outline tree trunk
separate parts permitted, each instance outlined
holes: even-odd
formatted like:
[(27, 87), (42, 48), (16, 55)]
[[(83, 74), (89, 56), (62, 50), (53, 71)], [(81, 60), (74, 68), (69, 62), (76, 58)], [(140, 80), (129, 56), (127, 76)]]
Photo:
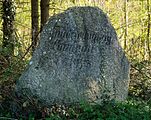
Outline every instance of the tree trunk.
[(32, 20), (31, 24), (32, 28), (32, 53), (34, 51), (37, 45), (38, 40), (39, 26), (39, 20), (38, 5), (38, 0), (31, 0), (31, 16)]
[(125, 27), (124, 31), (125, 29), (124, 40), (124, 49), (125, 51), (127, 47), (127, 43), (128, 29), (128, 17), (127, 4), (127, 0), (125, 0), (124, 3), (124, 19), (125, 23)]
[(41, 31), (44, 25), (47, 21), (49, 17), (49, 0), (41, 0), (40, 4), (41, 12)]
[(150, 2), (151, 1), (147, 0), (147, 5), (148, 19), (147, 32), (147, 44), (148, 50), (149, 60), (151, 60), (151, 55), (150, 42), (150, 33), (151, 21), (150, 23), (151, 19), (150, 14), (151, 14), (150, 7)]
[(2, 3), (2, 7), (3, 13), (2, 17), (3, 21), (3, 41), (2, 46), (3, 50), (3, 54), (7, 61), (10, 62), (12, 58), (13, 54), (14, 56), (14, 52), (15, 36), (14, 28), (15, 14), (15, 10), (14, 1), (12, 0), (3, 0)]

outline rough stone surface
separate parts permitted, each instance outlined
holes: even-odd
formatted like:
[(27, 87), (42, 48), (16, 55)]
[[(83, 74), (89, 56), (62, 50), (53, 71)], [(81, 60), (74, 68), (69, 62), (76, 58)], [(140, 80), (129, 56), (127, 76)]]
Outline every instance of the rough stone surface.
[(31, 60), (26, 70), (22, 75), (18, 81), (16, 88), (17, 92), (25, 97), (28, 96), (35, 97), (44, 103), (50, 104), (57, 103), (61, 104), (64, 103), (68, 104), (83, 101), (83, 100), (100, 102), (101, 101), (104, 90), (107, 90), (109, 95), (117, 100), (124, 100), (127, 96), (128, 91), (129, 71), (129, 63), (122, 50), (117, 40), (117, 36), (115, 31), (107, 17), (99, 8), (95, 7), (73, 7), (60, 14), (54, 16), (50, 18), (48, 22), (45, 26), (41, 34), (41, 38), (40, 43)]

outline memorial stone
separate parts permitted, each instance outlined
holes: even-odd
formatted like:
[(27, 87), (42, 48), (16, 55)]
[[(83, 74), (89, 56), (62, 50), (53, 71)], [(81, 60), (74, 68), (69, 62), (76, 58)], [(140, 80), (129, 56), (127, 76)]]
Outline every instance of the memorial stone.
[(16, 90), (18, 94), (25, 97), (29, 96), (37, 99), (45, 104), (52, 104), (56, 103), (61, 104), (70, 104), (79, 102), (84, 100), (89, 101), (95, 101), (99, 103), (101, 102), (104, 91), (109, 91), (107, 94), (112, 98), (119, 101), (124, 100), (127, 96), (128, 92), (129, 72), (129, 63), (123, 51), (118, 42), (116, 33), (107, 16), (103, 11), (96, 7), (73, 7), (66, 10), (65, 12), (52, 16), (44, 27), (42, 32), (40, 36), (40, 43), (33, 55), (32, 59), (31, 59), (27, 68), (20, 78), (17, 83)]

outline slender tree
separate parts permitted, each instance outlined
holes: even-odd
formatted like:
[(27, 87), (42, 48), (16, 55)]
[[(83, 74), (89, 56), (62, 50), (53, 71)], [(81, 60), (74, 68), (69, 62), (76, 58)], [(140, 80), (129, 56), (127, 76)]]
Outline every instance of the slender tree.
[(15, 11), (14, 0), (2, 0), (2, 9), (3, 13), (2, 17), (3, 21), (3, 44), (2, 42), (3, 46), (2, 44), (3, 52), (4, 56), (8, 62), (10, 62), (12, 57), (14, 54), (15, 36), (14, 27), (15, 15)]
[(31, 13), (32, 23), (31, 21), (32, 29), (32, 53), (34, 51), (37, 45), (38, 40), (39, 26), (39, 19), (38, 4), (38, 0), (31, 0)]
[(125, 29), (124, 40), (124, 50), (125, 50), (127, 46), (127, 42), (128, 30), (128, 16), (127, 3), (128, 0), (124, 0), (124, 19), (125, 27), (124, 31)]
[(151, 22), (150, 23), (151, 19), (150, 13), (151, 15), (150, 6), (150, 0), (147, 0), (147, 7), (148, 19), (147, 32), (147, 45), (148, 49), (149, 61), (151, 59), (151, 55), (150, 42), (150, 34)]
[(42, 28), (47, 21), (49, 17), (49, 0), (41, 0), (40, 4), (41, 12), (41, 31), (42, 29)]

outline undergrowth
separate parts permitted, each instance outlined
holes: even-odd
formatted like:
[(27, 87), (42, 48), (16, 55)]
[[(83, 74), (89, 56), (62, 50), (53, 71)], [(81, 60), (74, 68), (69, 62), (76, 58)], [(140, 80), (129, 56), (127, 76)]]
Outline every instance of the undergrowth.
[[(43, 106), (43, 107), (38, 106), (34, 101), (30, 101), (29, 103), (24, 102), (19, 98), (14, 98), (12, 93), (15, 86), (16, 81), (19, 77), (24, 69), (26, 65), (26, 63), (16, 61), (16, 62), (17, 63), (8, 65), (6, 64), (1, 64), (0, 69), (1, 67), (0, 76), (0, 81), (1, 90), (0, 97), (0, 120), (10, 120), (14, 119), (21, 120), (27, 120), (25, 119), (32, 120), (42, 119), (51, 120), (136, 120), (151, 120), (151, 83), (150, 76), (151, 64), (147, 62), (138, 63), (133, 66), (131, 70), (131, 80), (129, 90), (129, 97), (126, 101), (122, 102), (117, 102), (113, 100), (106, 100), (101, 103), (103, 104), (98, 104), (94, 103), (92, 104), (85, 102), (81, 102), (80, 104), (76, 105), (72, 105), (68, 106), (64, 105), (54, 105), (48, 108)], [(11, 107), (15, 100), (18, 104), (19, 102), (18, 106), (14, 105), (16, 107)]]
[[(20, 114), (15, 118), (20, 120), (24, 119), (33, 120), (37, 119), (56, 120), (136, 120), (150, 120), (151, 118), (151, 101), (146, 102), (142, 101), (137, 101), (133, 99), (128, 99), (127, 101), (123, 102), (116, 102), (113, 100), (111, 100), (105, 103), (99, 105), (94, 103), (92, 104), (85, 102), (83, 102), (78, 105), (73, 105), (69, 107), (67, 107), (59, 105), (55, 105), (50, 108), (44, 108), (40, 110), (38, 110), (38, 109), (28, 114)], [(3, 111), (3, 113), (1, 113), (1, 115), (0, 119), (11, 119), (13, 118), (12, 113), (11, 113), (8, 111)]]

